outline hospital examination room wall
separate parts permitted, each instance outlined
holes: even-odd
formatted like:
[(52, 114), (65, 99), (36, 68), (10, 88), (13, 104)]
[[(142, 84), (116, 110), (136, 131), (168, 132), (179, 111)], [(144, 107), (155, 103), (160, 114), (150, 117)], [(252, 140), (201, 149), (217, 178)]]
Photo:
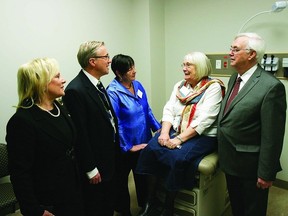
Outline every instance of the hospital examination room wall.
[[(68, 83), (80, 70), (76, 57), (80, 43), (87, 40), (104, 40), (111, 56), (120, 53), (131, 55), (135, 60), (137, 72), (137, 79), (142, 82), (145, 87), (152, 108), (156, 116), (160, 121), (163, 106), (169, 97), (174, 83), (183, 77), (180, 65), (185, 54), (191, 51), (201, 51), (207, 53), (227, 53), (234, 36), (247, 19), (257, 13), (270, 10), (274, 0), (217, 0), (125, 0), (78, 0), (74, 1), (62, 0), (0, 0), (0, 60), (1, 64), (0, 95), (0, 142), (5, 142), (6, 126), (8, 120), (16, 110), (13, 106), (17, 104), (17, 82), (16, 77), (18, 66), (34, 58), (47, 56), (56, 58), (60, 65), (60, 71)], [(267, 52), (288, 53), (288, 8), (278, 13), (265, 13), (258, 16), (248, 22), (243, 31), (253, 31), (260, 34), (267, 42)], [(277, 175), (278, 179), (288, 182), (288, 148), (285, 144), (281, 160), (284, 169)], [(110, 74), (102, 78), (106, 86), (114, 77), (113, 73), (110, 69)], [(227, 83), (229, 76), (221, 76), (220, 79)], [(287, 79), (283, 81), (287, 90)], [(287, 132), (284, 138), (287, 144)]]

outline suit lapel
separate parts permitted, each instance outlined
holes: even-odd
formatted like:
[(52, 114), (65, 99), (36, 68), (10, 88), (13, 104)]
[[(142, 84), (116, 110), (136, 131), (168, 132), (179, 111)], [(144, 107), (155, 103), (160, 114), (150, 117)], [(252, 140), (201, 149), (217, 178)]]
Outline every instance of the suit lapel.
[[(229, 114), (230, 110), (245, 97), (247, 93), (251, 91), (251, 90), (257, 83), (258, 82), (261, 75), (261, 68), (258, 66), (256, 70), (251, 76), (248, 80), (246, 84), (244, 85), (235, 98), (230, 105), (225, 115), (225, 116)], [(228, 92), (227, 90), (227, 95), (223, 101), (223, 105), (221, 110), (221, 114), (223, 117), (224, 108), (226, 103), (228, 99), (235, 82), (236, 78), (237, 78), (237, 74), (236, 74), (231, 77), (232, 81), (234, 78), (233, 84), (229, 85)]]
[[(75, 126), (70, 115), (66, 109), (63, 105), (59, 105), (59, 108), (63, 114), (65, 119), (66, 119), (73, 133), (73, 143), (76, 139), (76, 134), (77, 134)], [(75, 143), (72, 144), (75, 146)]]
[[(222, 103), (219, 115), (221, 119), (223, 117), (226, 104), (229, 97), (229, 94), (230, 96), (232, 90), (237, 77), (237, 73), (233, 73), (235, 74), (232, 74), (230, 79), (228, 85), (227, 91), (223, 100)], [(228, 109), (226, 113), (228, 113), (229, 109)]]
[[(46, 134), (54, 139), (67, 146), (67, 143), (63, 143), (63, 139), (61, 133), (61, 131), (55, 133), (55, 130), (57, 130), (57, 127), (50, 123), (52, 122), (48, 119), (52, 117), (48, 115), (43, 115), (43, 111), (42, 111), (35, 106), (31, 108), (33, 109), (32, 114), (35, 119), (35, 120), (39, 126), (39, 130), (41, 130)], [(60, 108), (60, 112), (62, 112), (62, 110), (59, 104), (56, 105)], [(71, 129), (73, 130), (73, 134), (75, 137), (75, 130)], [(73, 129), (72, 123), (70, 123), (72, 127)], [(66, 116), (65, 113), (64, 115)], [(69, 145), (70, 147), (70, 142)]]
[[(107, 118), (110, 122), (109, 117), (107, 114), (107, 110), (106, 112), (105, 107), (102, 103), (100, 94), (101, 94), (91, 82), (88, 78), (84, 73), (85, 72), (81, 71), (80, 74), (81, 79), (83, 83), (88, 90), (88, 94), (92, 101), (94, 101), (97, 105), (101, 111), (101, 113)], [(111, 107), (113, 107), (112, 106), (109, 99), (108, 95), (106, 94), (108, 101)]]
[(243, 87), (236, 97), (235, 98), (233, 102), (230, 104), (234, 106), (237, 103), (241, 100), (242, 100), (245, 95), (256, 85), (259, 80), (260, 74), (260, 70), (256, 69), (256, 70), (251, 76), (247, 82)]

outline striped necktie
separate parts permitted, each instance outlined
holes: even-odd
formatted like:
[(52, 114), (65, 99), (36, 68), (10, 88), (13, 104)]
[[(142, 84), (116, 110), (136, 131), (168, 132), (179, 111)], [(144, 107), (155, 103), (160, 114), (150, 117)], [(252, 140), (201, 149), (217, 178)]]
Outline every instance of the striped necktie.
[(110, 107), (106, 94), (107, 96), (107, 93), (103, 85), (100, 80), (99, 80), (97, 84), (97, 88), (99, 91), (102, 103), (103, 103), (106, 111), (114, 130), (114, 140), (115, 142), (115, 138), (116, 130), (114, 118), (111, 111), (111, 107)]
[(108, 102), (107, 96), (106, 95), (106, 91), (102, 83), (100, 82), (102, 81), (98, 81), (97, 86), (98, 89), (100, 94), (101, 99), (106, 109), (110, 110), (110, 106)]

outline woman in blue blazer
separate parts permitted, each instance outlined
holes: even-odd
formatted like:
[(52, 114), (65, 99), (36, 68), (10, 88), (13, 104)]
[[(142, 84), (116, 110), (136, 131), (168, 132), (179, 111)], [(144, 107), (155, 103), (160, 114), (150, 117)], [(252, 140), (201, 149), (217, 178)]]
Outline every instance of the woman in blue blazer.
[(111, 67), (116, 77), (108, 86), (107, 91), (118, 120), (119, 129), (120, 145), (122, 152), (120, 156), (121, 160), (121, 165), (117, 173), (117, 186), (115, 190), (118, 192), (116, 198), (116, 211), (121, 213), (126, 216), (131, 215), (130, 208), (130, 198), (128, 186), (128, 177), (131, 169), (133, 172), (138, 204), (140, 207), (144, 207), (145, 201), (143, 200), (146, 195), (146, 179), (141, 175), (137, 175), (134, 171), (141, 151), (152, 137), (152, 131), (156, 132), (161, 126), (154, 116), (149, 105), (145, 89), (140, 82), (136, 80), (136, 73), (135, 64), (133, 58), (129, 56), (121, 54), (117, 54), (112, 60)]

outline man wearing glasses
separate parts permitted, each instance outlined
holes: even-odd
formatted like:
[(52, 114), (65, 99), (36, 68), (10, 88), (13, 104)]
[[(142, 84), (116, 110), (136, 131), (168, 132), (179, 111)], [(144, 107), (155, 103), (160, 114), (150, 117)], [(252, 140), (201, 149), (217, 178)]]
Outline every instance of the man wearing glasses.
[(266, 216), (267, 204), (269, 188), (272, 184), (281, 168), (279, 159), (281, 154), (285, 129), (286, 113), (286, 98), (284, 85), (275, 77), (261, 68), (259, 64), (265, 51), (265, 44), (262, 38), (254, 33), (243, 33), (236, 36), (232, 44), (230, 51), (230, 65), (238, 72), (232, 75), (229, 81), (226, 95), (223, 100), (218, 119), (218, 142), (220, 166), (226, 176), (227, 185), (233, 213), (234, 216)]
[(101, 77), (109, 73), (109, 66), (111, 62), (106, 48), (104, 42), (94, 41), (89, 41), (81, 44), (77, 55), (78, 61), (82, 69), (79, 73), (68, 85), (65, 91), (65, 95), (62, 100), (68, 109), (77, 128), (78, 135), (76, 145), (75, 143), (76, 154), (79, 164), (79, 168), (81, 175), (85, 213), (90, 216), (100, 215), (113, 216), (113, 186), (112, 181), (114, 176), (116, 160), (117, 155), (120, 150), (119, 145), (117, 125), (117, 119), (108, 96), (105, 89), (100, 81)]

